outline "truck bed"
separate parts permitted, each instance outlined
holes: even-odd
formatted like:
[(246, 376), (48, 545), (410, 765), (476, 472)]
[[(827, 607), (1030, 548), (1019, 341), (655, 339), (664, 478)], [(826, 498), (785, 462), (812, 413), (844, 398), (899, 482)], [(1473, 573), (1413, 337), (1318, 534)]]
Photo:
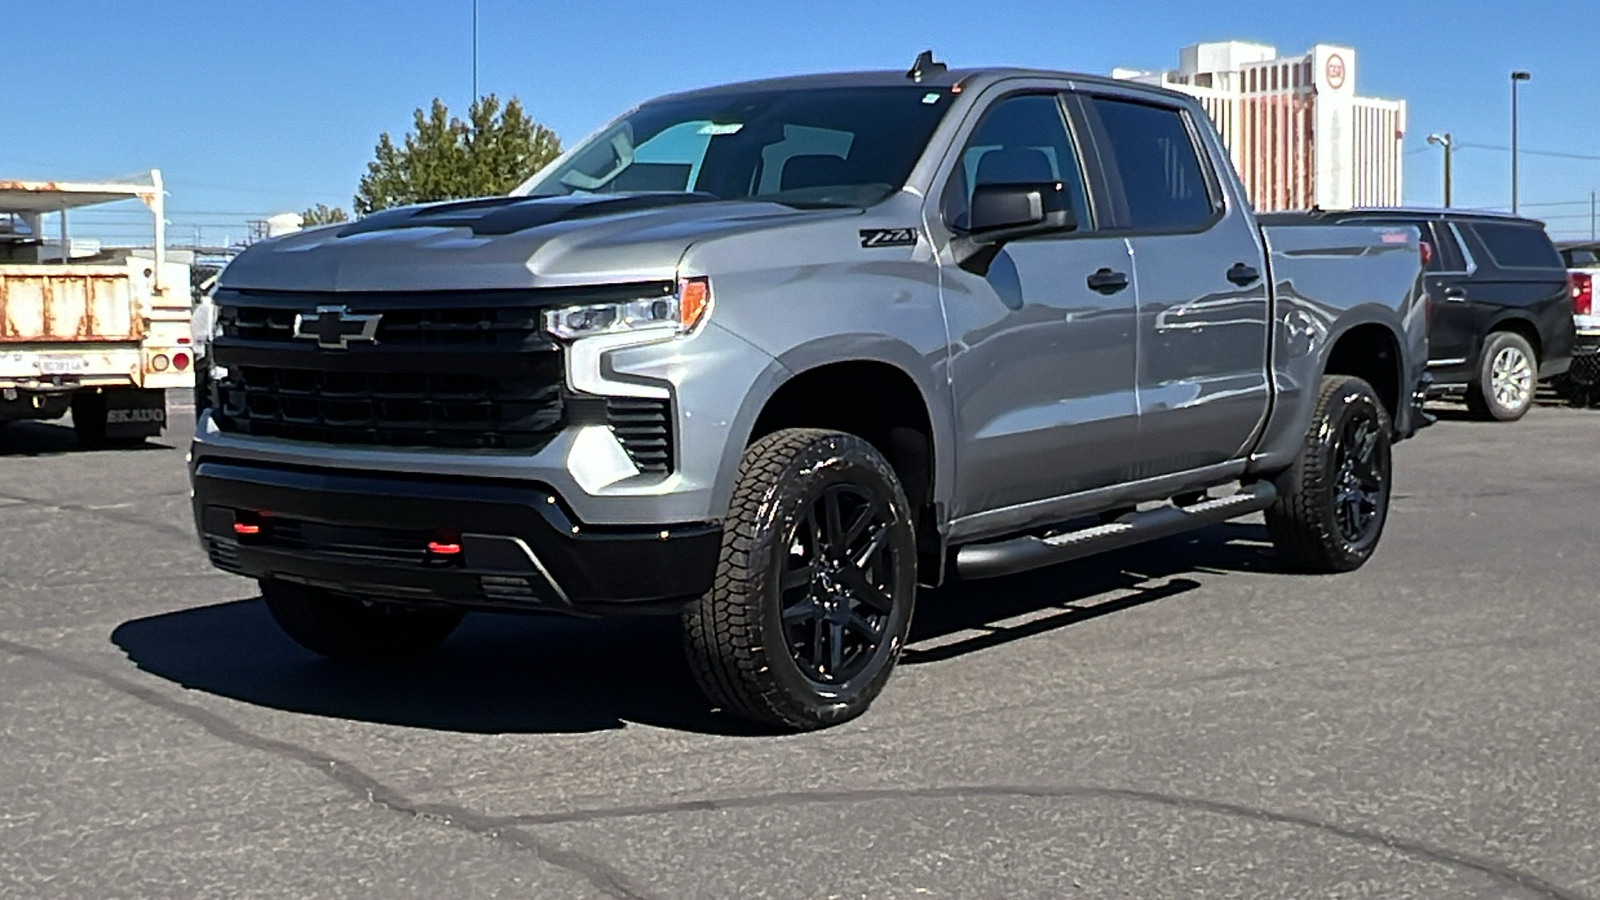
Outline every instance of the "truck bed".
[(139, 341), (142, 336), (142, 324), (133, 297), (129, 267), (113, 265), (16, 265), (0, 265), (0, 344)]

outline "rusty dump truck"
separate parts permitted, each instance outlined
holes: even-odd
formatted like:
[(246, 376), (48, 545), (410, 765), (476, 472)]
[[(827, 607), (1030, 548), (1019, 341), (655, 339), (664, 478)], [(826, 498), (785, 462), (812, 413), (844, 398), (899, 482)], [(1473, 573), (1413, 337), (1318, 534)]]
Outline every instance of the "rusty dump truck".
[[(193, 361), (189, 265), (169, 261), (165, 249), (164, 194), (159, 170), (134, 180), (98, 183), (0, 180), (0, 426), (17, 420), (62, 418), (70, 411), (78, 440), (89, 445), (136, 443), (160, 433), (166, 422), (165, 390), (193, 387)], [(102, 250), (97, 244), (69, 238), (68, 213), (83, 207), (132, 200), (142, 200), (154, 219), (151, 249)]]

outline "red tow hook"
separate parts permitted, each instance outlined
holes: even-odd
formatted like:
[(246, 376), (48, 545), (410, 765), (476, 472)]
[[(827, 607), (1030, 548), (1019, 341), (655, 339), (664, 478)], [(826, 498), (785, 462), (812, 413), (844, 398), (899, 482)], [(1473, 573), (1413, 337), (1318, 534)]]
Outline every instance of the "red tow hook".
[(444, 528), (437, 531), (435, 539), (429, 541), (426, 545), (426, 560), (434, 564), (460, 564), (464, 559), (460, 531), (453, 528)]

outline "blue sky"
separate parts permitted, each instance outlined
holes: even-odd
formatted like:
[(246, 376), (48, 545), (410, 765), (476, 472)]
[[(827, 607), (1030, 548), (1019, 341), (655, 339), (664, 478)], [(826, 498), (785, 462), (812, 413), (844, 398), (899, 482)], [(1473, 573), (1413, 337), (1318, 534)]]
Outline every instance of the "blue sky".
[[(1434, 4), (1344, 0), (1317, 2), (987, 0), (744, 2), (621, 0), (479, 0), (479, 82), (481, 91), (520, 96), (532, 115), (570, 143), (637, 101), (671, 90), (770, 75), (859, 68), (903, 68), (926, 46), (954, 65), (1012, 64), (1104, 73), (1116, 66), (1173, 68), (1179, 47), (1202, 40), (1254, 39), (1296, 54), (1319, 42), (1350, 44), (1360, 54), (1356, 88), (1362, 94), (1409, 100), (1406, 200), (1433, 205), (1440, 201), (1440, 152), (1424, 143), (1428, 132), (1449, 130), (1462, 145), (1455, 158), (1457, 205), (1503, 207), (1509, 204), (1509, 153), (1509, 124), (1509, 70), (1529, 68), (1535, 79), (1522, 87), (1521, 142), (1525, 150), (1600, 157), (1600, 71), (1595, 0), (1465, 0)], [(167, 176), (174, 243), (185, 243), (198, 225), (207, 244), (242, 235), (245, 220), (321, 202), (347, 206), (380, 131), (404, 132), (414, 109), (439, 96), (455, 111), (471, 100), (472, 0), (279, 0), (247, 3), (210, 0), (4, 0), (0, 21), (0, 177), (108, 177), (160, 166)], [(1524, 155), (1521, 185), (1524, 212), (1547, 217), (1553, 233), (1588, 235), (1590, 191), (1600, 188), (1600, 160)], [(137, 206), (84, 219), (83, 235), (126, 241), (140, 236)]]

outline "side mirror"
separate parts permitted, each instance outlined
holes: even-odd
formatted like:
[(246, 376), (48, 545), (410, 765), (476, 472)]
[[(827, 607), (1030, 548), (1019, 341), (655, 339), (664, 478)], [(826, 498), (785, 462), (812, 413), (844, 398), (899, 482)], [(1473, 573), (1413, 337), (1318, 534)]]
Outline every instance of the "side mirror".
[(1064, 185), (1059, 182), (980, 184), (974, 189), (967, 222), (951, 245), (959, 267), (984, 277), (1004, 243), (1015, 239), (1054, 232), (1076, 230), (1078, 224), (1067, 200)]
[(967, 231), (974, 240), (983, 243), (999, 243), (1020, 237), (1056, 231), (1073, 231), (1077, 224), (1068, 204), (1064, 186), (1058, 182), (1040, 183), (984, 184), (976, 186), (972, 196)]

